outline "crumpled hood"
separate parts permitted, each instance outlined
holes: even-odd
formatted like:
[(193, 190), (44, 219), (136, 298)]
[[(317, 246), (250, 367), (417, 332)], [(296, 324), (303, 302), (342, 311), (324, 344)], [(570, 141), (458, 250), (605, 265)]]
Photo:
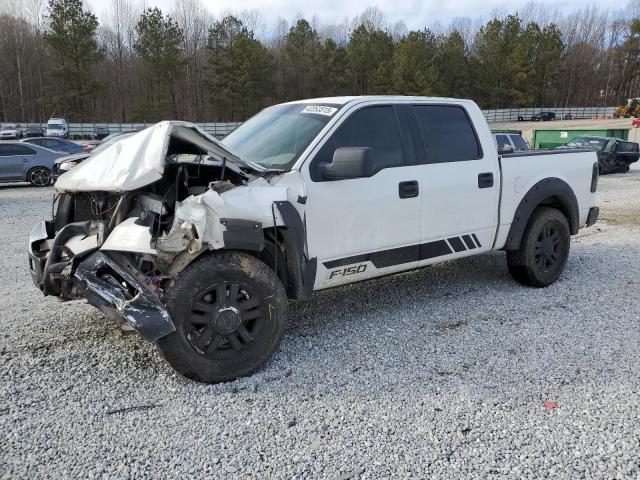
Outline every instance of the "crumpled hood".
[(248, 166), (257, 171), (263, 171), (261, 167), (239, 158), (217, 140), (195, 125), (187, 122), (162, 121), (116, 143), (102, 151), (92, 155), (79, 165), (60, 176), (55, 185), (56, 190), (60, 192), (71, 191), (91, 191), (122, 192), (136, 190), (161, 179), (164, 170), (170, 138), (176, 136), (184, 140), (195, 143), (213, 157), (221, 160), (225, 158)]

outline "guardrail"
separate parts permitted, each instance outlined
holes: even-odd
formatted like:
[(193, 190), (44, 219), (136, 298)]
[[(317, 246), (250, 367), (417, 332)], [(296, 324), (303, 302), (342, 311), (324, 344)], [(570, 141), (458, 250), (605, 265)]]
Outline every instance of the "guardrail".
[[(488, 123), (510, 122), (522, 120), (529, 121), (534, 114), (541, 112), (554, 112), (557, 120), (564, 119), (569, 116), (573, 119), (586, 119), (602, 117), (613, 117), (617, 107), (571, 107), (565, 108), (543, 107), (536, 108), (531, 107), (527, 108), (503, 109), (481, 110)], [(70, 135), (74, 138), (90, 138), (94, 133), (96, 127), (107, 127), (111, 133), (131, 131), (151, 125), (153, 123), (73, 123), (69, 123)], [(194, 122), (200, 127), (213, 136), (220, 137), (224, 136), (239, 126), (243, 122)], [(46, 124), (36, 123), (20, 123), (24, 129), (30, 126), (46, 127)]]
[(567, 119), (587, 119), (605, 117), (613, 117), (616, 111), (617, 107), (569, 107), (565, 108), (543, 107), (537, 108), (523, 108), (511, 109), (481, 110), (484, 116), (489, 123), (520, 121), (530, 121), (532, 116), (540, 112), (554, 112), (556, 120)]
[[(78, 139), (91, 139), (95, 132), (96, 127), (107, 127), (110, 133), (124, 132), (128, 132), (142, 129), (154, 123), (69, 123), (69, 133), (71, 138)], [(195, 124), (213, 136), (218, 137), (223, 137), (239, 126), (242, 122), (229, 122), (225, 123), (215, 122), (209, 122), (199, 123), (195, 122)], [(44, 129), (47, 123), (32, 123), (10, 122), (20, 124), (24, 131), (29, 127), (39, 127)]]

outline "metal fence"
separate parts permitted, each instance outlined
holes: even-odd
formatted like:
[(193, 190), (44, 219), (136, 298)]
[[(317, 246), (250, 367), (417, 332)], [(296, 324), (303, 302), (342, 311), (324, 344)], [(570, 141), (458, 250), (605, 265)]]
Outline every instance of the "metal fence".
[(534, 114), (541, 112), (554, 112), (557, 120), (568, 118), (575, 119), (586, 119), (608, 117), (613, 117), (617, 107), (571, 107), (565, 108), (542, 107), (538, 108), (525, 108), (511, 109), (483, 110), (482, 112), (489, 123), (520, 121), (529, 121)]
[[(96, 127), (107, 127), (110, 133), (135, 131), (146, 127), (152, 125), (152, 123), (69, 123), (69, 132), (70, 138), (79, 139), (90, 139), (94, 136)], [(211, 121), (206, 123), (194, 123), (208, 133), (219, 138), (224, 136), (236, 128), (242, 122), (215, 123)], [(29, 127), (36, 127), (45, 128), (47, 124), (35, 123), (19, 123), (25, 131)]]
[[(541, 112), (554, 112), (557, 119), (564, 119), (569, 117), (573, 119), (585, 119), (607, 117), (613, 117), (617, 107), (573, 107), (565, 108), (542, 107), (538, 108), (528, 108), (481, 110), (488, 123), (511, 122), (520, 120), (529, 121), (534, 114)], [(132, 131), (151, 125), (151, 123), (69, 123), (70, 137), (80, 139), (91, 139), (97, 127), (107, 127), (110, 133)], [(241, 122), (218, 123), (214, 122), (196, 123), (209, 134), (219, 138), (224, 136), (236, 128)], [(37, 126), (44, 128), (47, 124), (33, 123), (21, 123), (22, 127)]]

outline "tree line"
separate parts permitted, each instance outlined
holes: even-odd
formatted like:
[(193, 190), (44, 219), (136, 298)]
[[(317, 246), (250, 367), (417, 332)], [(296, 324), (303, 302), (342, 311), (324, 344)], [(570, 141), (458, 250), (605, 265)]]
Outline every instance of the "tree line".
[(497, 14), (485, 23), (459, 17), (446, 26), (436, 23), (422, 29), (409, 31), (403, 22), (390, 23), (379, 8), (370, 8), (351, 20), (330, 24), (316, 17), (279, 20), (268, 26), (259, 10), (230, 12), (215, 19), (199, 0), (176, 0), (172, 11), (141, 7), (136, 1), (113, 0), (99, 17), (81, 0), (7, 0), (0, 16), (0, 121), (44, 121), (56, 114), (72, 121), (151, 122), (166, 118), (196, 121), (242, 121), (267, 105), (300, 98), (341, 95), (380, 94), (422, 95), (473, 98), (482, 108), (508, 108), (538, 106), (609, 106), (624, 103), (627, 98), (640, 96), (640, 0), (633, 0), (625, 9), (614, 12), (590, 5), (565, 16), (533, 2), (513, 14)]

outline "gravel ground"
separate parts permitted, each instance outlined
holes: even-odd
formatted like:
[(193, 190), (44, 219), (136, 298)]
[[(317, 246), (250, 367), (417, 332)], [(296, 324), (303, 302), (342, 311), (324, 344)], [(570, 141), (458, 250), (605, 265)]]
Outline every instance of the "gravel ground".
[[(20, 186), (0, 186), (1, 249), (0, 296), (0, 394), (0, 477), (142, 478), (173, 478), (181, 476), (284, 478), (638, 478), (640, 474), (640, 256), (640, 168), (637, 164), (630, 173), (600, 179), (602, 222), (574, 237), (567, 269), (556, 285), (540, 290), (519, 286), (509, 278), (503, 253), (491, 254), (315, 294), (311, 300), (292, 306), (292, 325), (275, 357), (255, 375), (222, 385), (202, 386), (173, 374), (153, 345), (107, 321), (99, 311), (79, 302), (64, 304), (41, 296), (28, 277), (25, 254), (27, 234), (49, 208), (52, 191)], [(545, 402), (555, 402), (556, 408), (545, 408)]]

